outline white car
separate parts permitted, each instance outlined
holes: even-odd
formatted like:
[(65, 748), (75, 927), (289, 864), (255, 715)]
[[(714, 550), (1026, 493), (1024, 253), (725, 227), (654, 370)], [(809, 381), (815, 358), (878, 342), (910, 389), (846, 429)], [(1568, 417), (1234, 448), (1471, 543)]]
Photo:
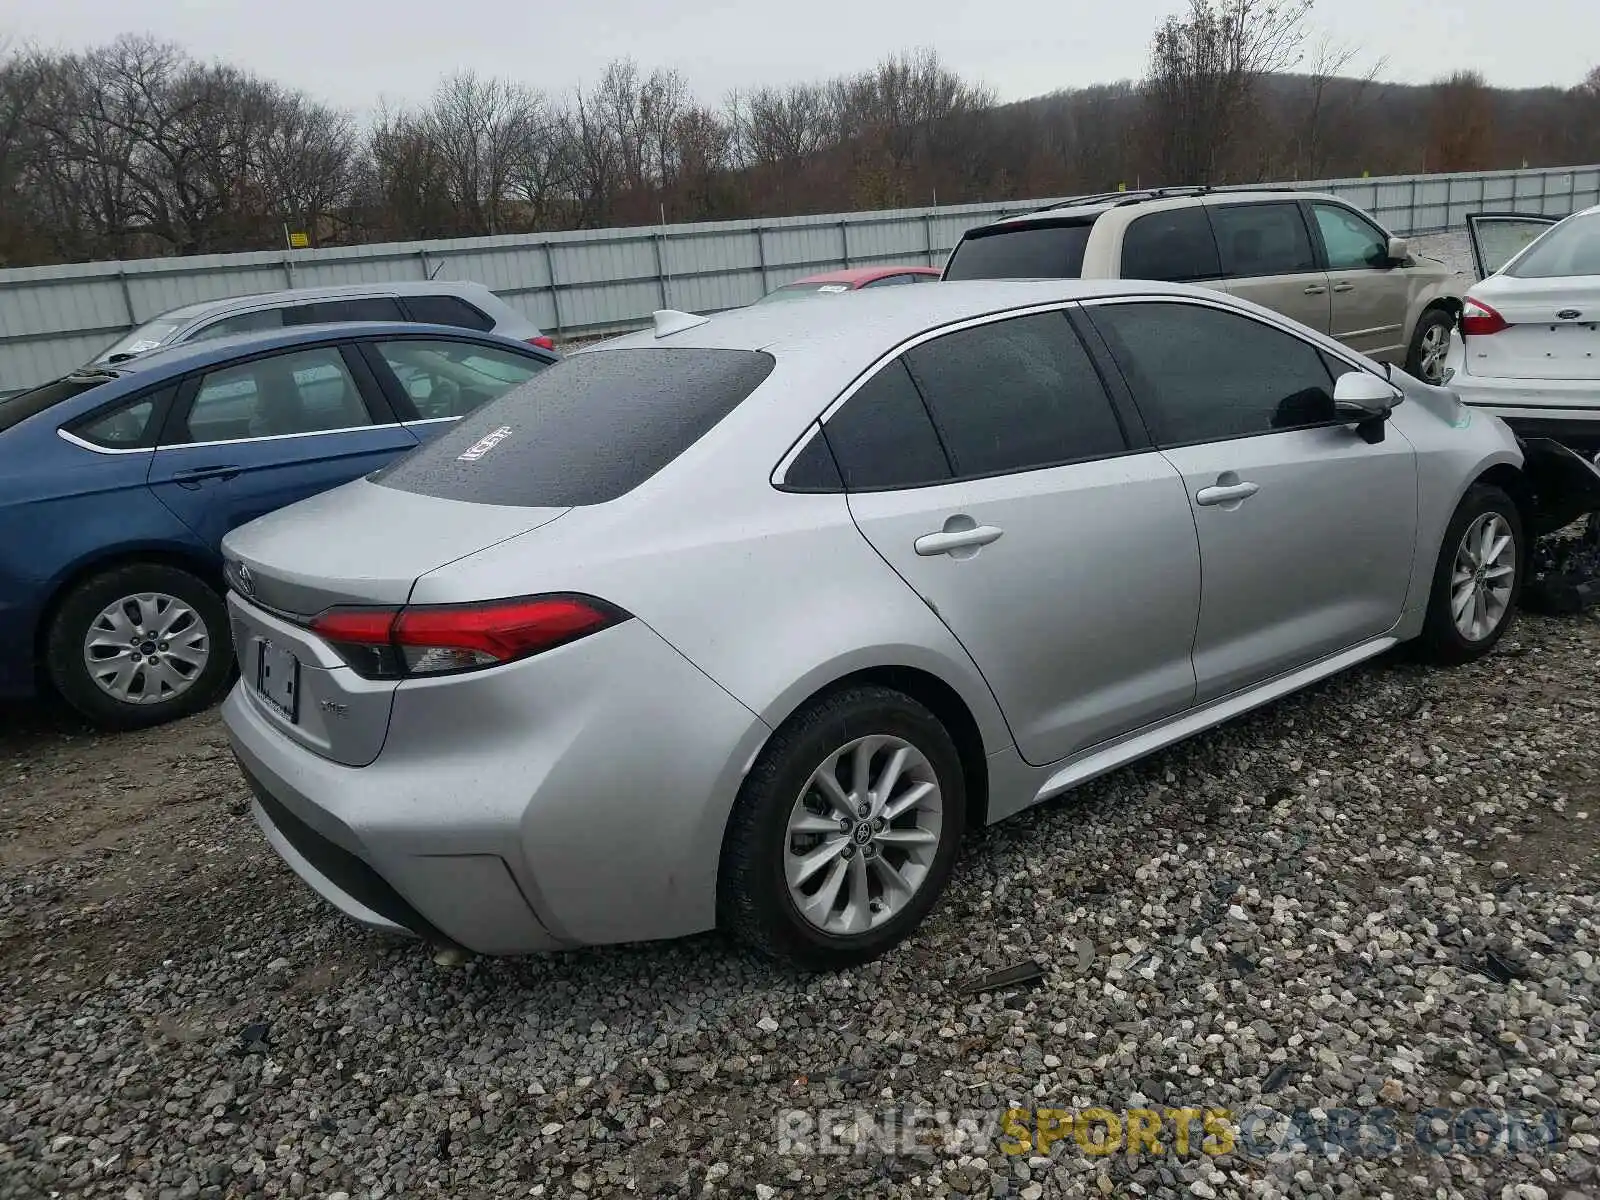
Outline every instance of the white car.
[(1519, 213), (1482, 213), (1467, 218), (1479, 280), (1470, 290), (1446, 356), (1445, 381), (1465, 403), (1495, 413), (1520, 435), (1551, 437), (1590, 457), (1600, 453), (1600, 205), (1563, 218)]

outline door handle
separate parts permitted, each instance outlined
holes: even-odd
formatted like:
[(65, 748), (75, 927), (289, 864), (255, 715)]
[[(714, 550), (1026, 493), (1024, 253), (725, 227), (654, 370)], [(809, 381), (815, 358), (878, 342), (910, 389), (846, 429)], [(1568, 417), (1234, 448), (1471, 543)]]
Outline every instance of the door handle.
[(1321, 285), (1308, 285), (1303, 290), (1303, 294), (1308, 295), (1320, 295), (1326, 292), (1325, 286)]
[(1212, 486), (1200, 489), (1195, 496), (1196, 503), (1205, 506), (1219, 505), (1245, 500), (1259, 492), (1259, 485), (1253, 482), (1245, 481), (1231, 484)]
[(1342, 282), (1334, 285), (1332, 290), (1337, 293), (1347, 292), (1354, 289), (1354, 284), (1346, 282)]
[(919, 536), (914, 543), (915, 552), (920, 556), (933, 556), (967, 548), (978, 548), (992, 543), (1002, 536), (1003, 530), (995, 526), (982, 525), (967, 529), (935, 532)]
[(237, 476), (243, 468), (230, 464), (187, 469), (175, 472), (171, 477), (172, 481), (186, 488), (197, 488), (201, 482), (212, 479), (227, 480)]

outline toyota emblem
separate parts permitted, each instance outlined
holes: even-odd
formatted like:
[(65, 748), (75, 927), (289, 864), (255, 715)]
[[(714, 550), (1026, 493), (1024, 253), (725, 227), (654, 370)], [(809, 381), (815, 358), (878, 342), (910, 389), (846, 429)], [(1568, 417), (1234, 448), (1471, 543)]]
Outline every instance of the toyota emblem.
[(246, 595), (254, 596), (254, 587), (251, 573), (246, 565), (240, 563), (237, 568), (236, 575), (240, 590)]
[(1567, 308), (1559, 311), (1556, 315), (1559, 320), (1577, 320), (1582, 315), (1579, 310)]

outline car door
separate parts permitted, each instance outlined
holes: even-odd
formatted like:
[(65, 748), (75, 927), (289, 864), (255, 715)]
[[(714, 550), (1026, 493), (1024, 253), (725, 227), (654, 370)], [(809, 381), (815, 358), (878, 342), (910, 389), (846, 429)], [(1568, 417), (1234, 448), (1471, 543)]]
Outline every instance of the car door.
[(186, 380), (165, 422), (161, 443), (152, 459), (147, 483), (160, 500), (206, 543), (215, 546), (228, 531), (266, 513), (364, 475), (417, 444), (417, 438), (395, 419), (359, 356), (333, 344), (287, 350), (232, 362), (193, 375)]
[(1204, 583), (1193, 647), (1198, 702), (1205, 703), (1384, 634), (1398, 621), (1405, 604), (1415, 544), (1417, 473), (1413, 448), (1393, 426), (1376, 446), (1333, 418), (1333, 373), (1357, 369), (1281, 327), (1205, 301), (1104, 301), (1084, 305), (1130, 387), (1156, 445), (1183, 477), (1199, 541)]
[(980, 322), (929, 338), (880, 365), (824, 423), (823, 433), (844, 477), (852, 516), (865, 537), (954, 633), (989, 683), (1026, 761), (1044, 765), (1190, 706), (1196, 688), (1189, 654), (1199, 598), (1199, 561), (1194, 529), (1180, 479), (1170, 464), (1125, 426), (1064, 310)]
[(1330, 333), (1331, 306), (1328, 276), (1320, 267), (1300, 205), (1292, 201), (1221, 203), (1209, 208), (1228, 292), (1280, 313), (1322, 334)]
[(1403, 364), (1408, 350), (1406, 325), (1410, 301), (1409, 279), (1388, 256), (1388, 235), (1356, 210), (1335, 202), (1309, 201), (1313, 227), (1321, 246), (1330, 289), (1331, 307), (1329, 332), (1344, 344), (1379, 361)]
[(428, 336), (416, 337), (402, 336), (362, 341), (359, 346), (394, 411), (420, 440), (430, 439), (476, 409), (524, 383), (558, 359), (553, 356), (472, 341)]
[(1558, 222), (1561, 218), (1537, 214), (1496, 212), (1467, 214), (1466, 219), (1477, 278), (1482, 279), (1497, 272), (1512, 258)]

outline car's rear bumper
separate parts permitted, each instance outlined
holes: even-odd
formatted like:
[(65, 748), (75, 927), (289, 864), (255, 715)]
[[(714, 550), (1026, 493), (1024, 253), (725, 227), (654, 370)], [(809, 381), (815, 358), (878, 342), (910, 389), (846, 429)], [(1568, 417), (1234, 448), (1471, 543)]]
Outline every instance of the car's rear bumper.
[(1465, 357), (1459, 336), (1453, 338), (1445, 366), (1453, 372), (1446, 384), (1465, 404), (1497, 415), (1521, 437), (1548, 437), (1581, 452), (1600, 452), (1600, 380), (1522, 379), (1470, 375), (1465, 369)]
[(727, 815), (746, 767), (768, 732), (758, 719), (639, 621), (630, 621), (571, 646), (475, 675), (400, 685), (383, 751), (368, 767), (343, 767), (295, 743), (268, 719), (244, 682), (237, 685), (222, 709), (233, 747), (257, 796), (256, 817), (276, 850), (304, 881), (348, 916), (375, 929), (407, 931), (485, 954), (519, 954), (567, 946), (680, 936), (715, 924), (716, 874)]

